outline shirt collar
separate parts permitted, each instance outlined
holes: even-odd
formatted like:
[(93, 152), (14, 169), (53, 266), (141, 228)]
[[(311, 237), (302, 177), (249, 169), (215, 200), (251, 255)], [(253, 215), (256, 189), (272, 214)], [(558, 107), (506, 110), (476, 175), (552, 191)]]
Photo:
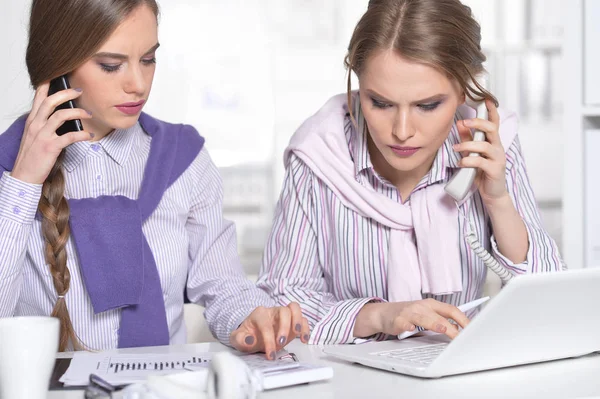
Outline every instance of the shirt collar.
[(102, 147), (106, 152), (115, 162), (121, 166), (124, 166), (130, 157), (133, 144), (142, 136), (146, 134), (139, 123), (137, 123), (129, 129), (120, 130), (116, 130), (111, 134), (98, 141)]
[(102, 150), (108, 154), (110, 158), (114, 160), (118, 165), (122, 166), (126, 164), (130, 156), (133, 145), (137, 138), (141, 135), (145, 134), (140, 124), (138, 123), (127, 129), (118, 129), (112, 132), (97, 142), (77, 142), (70, 145), (66, 148), (63, 164), (67, 171), (71, 172), (81, 164), (90, 151), (96, 152)]

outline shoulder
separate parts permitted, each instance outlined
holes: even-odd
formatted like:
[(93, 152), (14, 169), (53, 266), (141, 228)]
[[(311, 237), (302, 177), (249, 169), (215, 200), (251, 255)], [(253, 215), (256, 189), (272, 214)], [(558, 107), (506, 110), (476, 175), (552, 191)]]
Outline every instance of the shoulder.
[(13, 122), (6, 131), (0, 134), (0, 171), (12, 170), (19, 150), (22, 137), (24, 132), (26, 120), (28, 115), (23, 115)]
[(191, 207), (203, 204), (202, 206), (209, 206), (222, 199), (223, 193), (223, 186), (221, 176), (219, 170), (213, 161), (206, 147), (203, 147), (195, 156), (188, 166), (174, 183), (172, 187), (179, 198), (185, 198), (187, 205)]
[(206, 146), (204, 146), (197, 155), (184, 174), (186, 185), (188, 185), (191, 194), (193, 198), (202, 197), (211, 193), (218, 196), (222, 196), (223, 188), (223, 184), (221, 175), (219, 169), (210, 154)]
[(296, 131), (292, 140), (305, 138), (311, 135), (311, 133), (328, 131), (327, 132), (343, 131), (345, 117), (348, 111), (346, 94), (340, 94), (331, 98), (315, 113), (304, 121)]
[(329, 99), (311, 116), (301, 125), (301, 128), (308, 129), (312, 129), (317, 128), (329, 122), (334, 121), (343, 120), (348, 111), (348, 98), (346, 93), (342, 93), (334, 96)]
[(347, 141), (345, 131), (346, 116), (348, 113), (348, 105), (347, 94), (343, 93), (330, 98), (317, 112), (305, 120), (294, 133), (284, 154), (284, 161), (287, 166), (291, 153), (309, 146), (322, 145), (329, 142), (328, 145), (343, 146), (347, 147)]
[(173, 123), (162, 120), (149, 115), (149, 114), (141, 113), (139, 121), (143, 128), (152, 135), (155, 132), (164, 132), (170, 135), (175, 136), (185, 144), (188, 145), (192, 144), (203, 145), (204, 139), (197, 130), (192, 125), (180, 123)]
[(173, 123), (164, 121), (144, 113), (140, 117), (139, 122), (142, 127), (153, 140), (157, 137), (174, 152), (178, 162), (186, 166), (176, 180), (178, 186), (193, 195), (206, 188), (212, 186), (220, 187), (221, 181), (216, 167), (208, 153), (205, 145), (205, 140), (200, 134), (196, 128), (191, 125), (182, 123)]
[(289, 157), (288, 164), (282, 190), (285, 196), (293, 192), (300, 202), (307, 204), (311, 202), (314, 195), (316, 195), (324, 189), (328, 190), (327, 185), (322, 185), (320, 180), (316, 178), (310, 167), (299, 157), (292, 152)]
[(288, 174), (293, 176), (297, 176), (299, 174), (307, 174), (312, 176), (312, 171), (308, 165), (295, 153), (290, 153), (288, 163)]

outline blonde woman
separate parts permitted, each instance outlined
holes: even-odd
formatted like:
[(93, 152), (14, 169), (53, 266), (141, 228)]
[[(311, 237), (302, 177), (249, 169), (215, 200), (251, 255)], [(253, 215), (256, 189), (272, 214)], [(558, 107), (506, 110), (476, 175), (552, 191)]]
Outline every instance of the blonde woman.
[[(476, 81), (484, 71), (480, 29), (469, 8), (457, 0), (372, 0), (355, 28), (349, 47), (345, 65), (359, 77), (358, 92), (352, 92), (348, 75), (348, 93), (335, 96), (298, 129), (284, 156), (287, 172), (258, 283), (282, 305), (299, 301), (312, 329), (310, 343), (351, 343), (357, 338), (384, 338), (420, 327), (455, 337), (459, 330), (448, 318), (465, 328), (470, 319), (455, 307), (481, 296), (488, 269), (465, 239), (472, 230), (493, 259), (512, 275), (560, 270), (561, 262), (557, 247), (542, 225), (518, 140), (516, 114), (497, 108), (497, 99)], [(456, 204), (443, 188), (460, 167), (478, 168), (476, 183), (467, 199)], [(485, 101), (490, 118), (477, 119), (474, 110), (464, 104), (467, 98)], [(486, 142), (471, 141), (471, 128), (485, 132)], [(471, 152), (479, 153), (481, 157), (462, 157)]]

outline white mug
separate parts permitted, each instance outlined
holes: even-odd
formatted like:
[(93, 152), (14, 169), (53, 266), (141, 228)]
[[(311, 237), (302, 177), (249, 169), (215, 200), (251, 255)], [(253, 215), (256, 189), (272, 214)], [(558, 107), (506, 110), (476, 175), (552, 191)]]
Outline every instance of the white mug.
[(54, 367), (58, 346), (60, 324), (58, 318), (48, 317), (12, 317), (0, 319), (0, 399), (26, 398), (31, 399), (46, 399), (48, 395), (49, 382)]

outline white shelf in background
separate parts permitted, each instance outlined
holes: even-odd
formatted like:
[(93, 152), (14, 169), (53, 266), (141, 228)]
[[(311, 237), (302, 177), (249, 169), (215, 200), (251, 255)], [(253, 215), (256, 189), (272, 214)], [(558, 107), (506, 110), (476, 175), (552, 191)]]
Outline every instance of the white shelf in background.
[(596, 106), (587, 106), (583, 108), (583, 114), (584, 116), (593, 117), (600, 117), (600, 105)]

